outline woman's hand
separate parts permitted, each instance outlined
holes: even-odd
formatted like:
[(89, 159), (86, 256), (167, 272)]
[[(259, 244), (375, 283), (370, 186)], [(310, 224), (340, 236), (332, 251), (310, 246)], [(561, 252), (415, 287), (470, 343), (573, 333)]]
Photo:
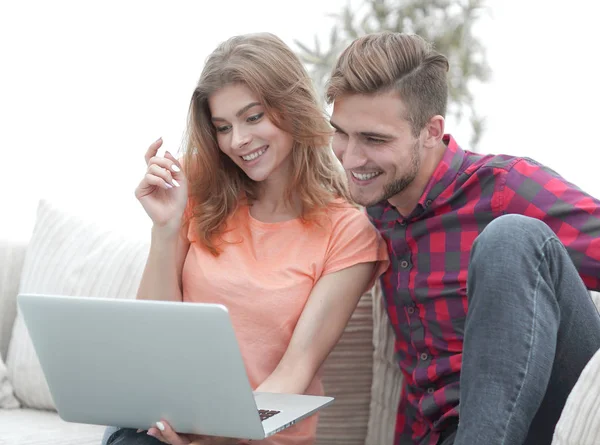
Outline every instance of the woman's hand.
[(147, 172), (135, 191), (135, 196), (140, 202), (156, 228), (178, 230), (180, 229), (182, 217), (187, 203), (187, 181), (179, 163), (169, 152), (165, 152), (165, 157), (157, 157), (157, 152), (163, 142), (161, 138), (149, 146), (145, 156), (147, 167)]
[(147, 434), (165, 443), (172, 445), (238, 445), (248, 443), (237, 439), (187, 434), (179, 434), (174, 431), (167, 421), (163, 420), (157, 423), (157, 427), (150, 428)]

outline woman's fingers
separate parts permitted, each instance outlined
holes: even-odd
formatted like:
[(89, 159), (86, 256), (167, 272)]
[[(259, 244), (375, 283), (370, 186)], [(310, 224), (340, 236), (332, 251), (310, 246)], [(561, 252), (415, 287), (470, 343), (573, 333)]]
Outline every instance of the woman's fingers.
[(158, 440), (164, 443), (170, 444), (170, 442), (165, 438), (163, 436), (161, 432), (158, 428), (154, 427), (150, 428), (149, 428), (146, 434), (157, 439)]
[(149, 159), (148, 164), (148, 172), (163, 178), (166, 182), (176, 187), (180, 186), (180, 181), (185, 181), (185, 177), (183, 172), (179, 163), (171, 154), (167, 152), (164, 157), (155, 156)]
[(179, 162), (171, 153), (167, 151), (163, 157), (157, 156), (158, 149), (162, 146), (162, 138), (160, 138), (152, 144), (151, 144), (146, 153), (145, 158), (146, 163), (149, 167), (152, 165), (157, 165), (167, 170), (176, 174), (182, 174), (182, 168)]
[[(163, 188), (179, 187), (181, 183), (177, 180), (185, 180), (180, 163), (170, 152), (166, 152), (164, 157), (157, 156), (157, 152), (163, 143), (162, 138), (160, 138), (150, 145), (146, 153), (145, 158), (148, 168), (145, 180), (150, 184), (155, 186), (159, 186)], [(163, 180), (164, 184), (149, 178), (148, 174), (159, 178)], [(143, 183), (138, 188), (143, 188)]]
[(157, 188), (161, 188), (167, 190), (173, 188), (173, 186), (164, 181), (162, 178), (155, 176), (151, 174), (146, 174), (144, 178), (135, 190), (135, 194), (138, 199), (153, 193)]
[(173, 171), (177, 172), (182, 170), (182, 167), (179, 161), (168, 151), (166, 151), (163, 159), (167, 159), (171, 161), (174, 166), (175, 167), (172, 166)]
[(151, 144), (148, 148), (146, 152), (145, 157), (146, 164), (148, 164), (150, 159), (153, 157), (155, 157), (160, 147), (162, 146), (163, 142), (162, 137), (161, 137)]
[[(175, 175), (181, 175), (181, 168), (179, 164), (175, 158), (171, 154), (171, 158), (155, 156), (149, 159), (148, 164), (148, 168), (152, 165), (156, 165), (161, 167)], [(165, 155), (166, 156), (168, 155), (168, 151)]]
[(178, 187), (180, 186), (179, 182), (174, 179), (173, 175), (170, 171), (155, 164), (149, 166), (147, 173), (148, 174), (155, 176), (164, 180), (164, 182), (171, 185), (171, 186)]
[(162, 420), (156, 423), (157, 428), (150, 428), (158, 435), (151, 434), (152, 436), (164, 441), (172, 445), (187, 445), (191, 442), (186, 435), (180, 435), (175, 432), (169, 424), (169, 423), (164, 420)]

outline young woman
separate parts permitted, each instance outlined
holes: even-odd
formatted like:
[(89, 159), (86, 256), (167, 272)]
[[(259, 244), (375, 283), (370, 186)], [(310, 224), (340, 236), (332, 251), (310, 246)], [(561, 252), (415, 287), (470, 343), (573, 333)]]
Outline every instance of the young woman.
[[(190, 103), (187, 148), (181, 163), (167, 151), (164, 157), (156, 157), (163, 140), (155, 141), (146, 152), (147, 172), (135, 194), (153, 222), (150, 253), (137, 296), (141, 299), (220, 303), (228, 307), (237, 334), (250, 383), (258, 391), (323, 395), (318, 369), (338, 340), (361, 296), (387, 266), (386, 248), (363, 212), (349, 201), (344, 177), (330, 148), (331, 130), (314, 92), (310, 78), (294, 53), (278, 38), (267, 33), (234, 37), (221, 44), (208, 58)], [(107, 433), (107, 444), (235, 444), (238, 440), (176, 434), (165, 420), (157, 419), (157, 425), (144, 434), (124, 429)], [(317, 415), (259, 443), (310, 445), (315, 439)]]

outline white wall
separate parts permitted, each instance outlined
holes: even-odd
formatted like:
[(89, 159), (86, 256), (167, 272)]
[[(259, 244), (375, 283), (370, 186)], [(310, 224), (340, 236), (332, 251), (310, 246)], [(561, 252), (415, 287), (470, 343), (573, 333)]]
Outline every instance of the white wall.
[[(310, 43), (315, 32), (326, 34), (331, 22), (324, 14), (339, 10), (346, 0), (308, 0), (290, 3), (278, 0), (234, 1), (227, 2), (181, 1), (8, 1), (0, 0), (0, 160), (2, 166), (0, 194), (0, 233), (26, 239), (31, 229), (37, 200), (42, 197), (71, 202), (72, 208), (84, 212), (95, 207), (104, 219), (137, 230), (147, 222), (132, 193), (144, 170), (143, 155), (147, 145), (162, 135), (168, 148), (176, 151), (181, 140), (189, 98), (206, 56), (217, 44), (231, 35), (254, 31), (272, 31), (292, 46), (294, 37)], [(537, 158), (599, 197), (596, 164), (598, 145), (595, 132), (600, 89), (593, 67), (599, 41), (596, 34), (599, 8), (593, 1), (547, 2), (539, 0), (490, 0), (491, 13), (477, 29), (487, 46), (494, 75), (491, 83), (478, 88), (478, 107), (487, 117), (487, 130), (480, 147), (482, 151), (525, 155)], [(449, 124), (449, 129), (466, 149), (468, 142), (466, 127)], [(292, 4), (298, 7), (287, 12)]]
[(144, 173), (143, 154), (150, 143), (162, 135), (168, 149), (177, 151), (184, 129), (188, 103), (205, 59), (218, 43), (235, 34), (262, 31), (274, 32), (292, 46), (294, 37), (311, 43), (315, 31), (331, 28), (326, 14), (338, 10), (344, 1), (303, 0), (301, 8), (291, 10), (287, 2), (276, 0), (214, 2), (193, 0), (189, 1), (106, 0), (100, 1), (30, 0), (0, 1), (0, 148), (2, 167), (0, 194), (0, 232), (23, 238), (29, 235), (37, 202), (40, 197), (48, 197), (55, 201), (70, 201), (76, 210), (85, 212), (90, 208), (100, 208), (105, 219), (133, 225), (147, 221), (132, 193)]
[(487, 130), (480, 146), (481, 151), (528, 156), (546, 164), (583, 189), (600, 198), (600, 144), (597, 131), (600, 114), (600, 82), (597, 69), (600, 44), (599, 28), (600, 18), (600, 3), (590, 0), (551, 1), (545, 0), (492, 0), (491, 16), (481, 23), (480, 33), (484, 37), (494, 74), (490, 83), (481, 90), (478, 100), (479, 109), (488, 116)]

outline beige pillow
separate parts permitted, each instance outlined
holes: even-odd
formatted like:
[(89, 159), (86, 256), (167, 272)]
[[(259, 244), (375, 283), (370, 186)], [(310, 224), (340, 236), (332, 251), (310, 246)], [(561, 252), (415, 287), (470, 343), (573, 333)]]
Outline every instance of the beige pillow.
[[(46, 201), (40, 201), (33, 234), (27, 249), (19, 288), (21, 293), (33, 293), (112, 298), (131, 298), (135, 297), (147, 256), (149, 246), (144, 242), (107, 229), (94, 222), (88, 221), (62, 210)], [(16, 396), (24, 406), (41, 409), (56, 409), (23, 320), (18, 313), (14, 326), (6, 363)]]
[(317, 445), (341, 444), (348, 445), (364, 445), (369, 419), (369, 408), (371, 397), (371, 387), (373, 368), (373, 352), (372, 333), (373, 329), (372, 308), (372, 291), (363, 295), (340, 340), (330, 354), (323, 367), (323, 383), (326, 395), (336, 397), (335, 402), (321, 412), (317, 432)]
[(394, 439), (397, 411), (403, 384), (403, 377), (394, 356), (394, 346), (395, 336), (387, 315), (379, 282), (374, 289), (373, 304), (373, 333), (374, 353), (373, 376), (371, 395), (370, 417), (366, 445), (387, 444), (392, 444)]

